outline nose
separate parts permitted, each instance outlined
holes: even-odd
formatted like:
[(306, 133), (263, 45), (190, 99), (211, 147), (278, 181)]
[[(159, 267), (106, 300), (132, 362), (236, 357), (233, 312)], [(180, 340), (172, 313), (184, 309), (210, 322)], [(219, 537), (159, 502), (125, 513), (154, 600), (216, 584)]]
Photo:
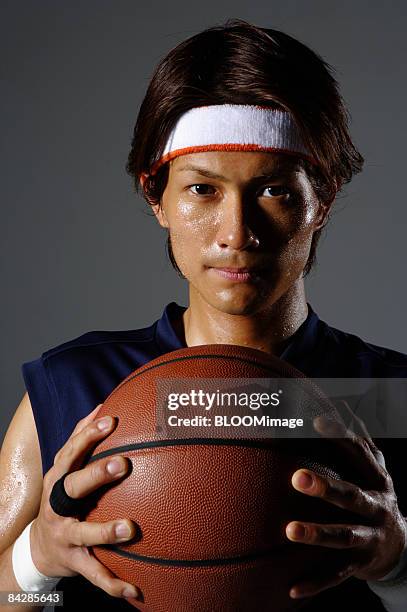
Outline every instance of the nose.
[(248, 224), (248, 213), (247, 204), (240, 195), (234, 195), (225, 199), (219, 214), (218, 227), (216, 238), (218, 246), (222, 248), (229, 248), (237, 250), (244, 250), (250, 247), (258, 247), (259, 241)]

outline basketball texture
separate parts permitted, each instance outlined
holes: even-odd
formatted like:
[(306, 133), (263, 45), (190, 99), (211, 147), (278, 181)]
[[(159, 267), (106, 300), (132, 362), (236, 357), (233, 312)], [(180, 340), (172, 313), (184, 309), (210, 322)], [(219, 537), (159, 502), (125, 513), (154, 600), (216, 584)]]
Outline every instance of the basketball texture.
[(196, 438), (192, 430), (190, 438), (170, 439), (156, 429), (156, 382), (161, 379), (196, 378), (304, 378), (315, 401), (316, 413), (334, 409), (321, 391), (300, 372), (285, 362), (260, 351), (239, 346), (215, 344), (184, 348), (161, 356), (134, 371), (108, 396), (98, 414), (117, 416), (118, 424), (113, 433), (96, 446), (89, 461), (95, 461), (107, 455), (123, 455), (131, 461), (130, 475), (99, 490), (86, 520), (103, 521), (128, 517), (138, 526), (138, 534), (132, 541), (117, 545), (93, 547), (93, 554), (121, 579), (137, 586), (142, 592), (142, 599), (134, 605), (143, 612), (231, 612), (296, 610), (304, 606), (304, 601), (291, 599), (288, 594), (290, 588), (297, 580), (340, 564), (345, 552), (290, 542), (285, 535), (285, 527), (290, 520), (308, 520), (314, 522), (354, 522), (354, 516), (330, 504), (295, 491), (291, 484), (291, 476), (297, 468), (305, 467), (335, 478), (350, 479), (347, 466), (339, 457), (333, 441), (325, 439), (206, 439)]

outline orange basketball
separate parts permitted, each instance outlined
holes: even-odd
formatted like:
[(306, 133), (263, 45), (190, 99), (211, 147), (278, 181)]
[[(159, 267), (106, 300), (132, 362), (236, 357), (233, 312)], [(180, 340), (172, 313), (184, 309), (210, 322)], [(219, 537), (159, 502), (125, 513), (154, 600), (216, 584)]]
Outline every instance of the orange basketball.
[[(340, 463), (332, 440), (265, 437), (210, 437), (194, 430), (189, 435), (169, 437), (166, 428), (157, 429), (157, 383), (171, 379), (273, 379), (303, 379), (315, 415), (335, 410), (320, 390), (300, 372), (285, 362), (260, 351), (239, 346), (215, 344), (181, 349), (161, 356), (134, 371), (108, 396), (97, 416), (109, 414), (118, 418), (115, 431), (95, 448), (90, 462), (110, 454), (126, 456), (132, 462), (129, 475), (101, 490), (85, 520), (104, 521), (125, 517), (134, 521), (140, 530), (134, 540), (118, 545), (92, 547), (94, 555), (121, 579), (137, 586), (142, 591), (142, 601), (135, 604), (142, 612), (217, 612), (278, 611), (299, 609), (304, 601), (289, 598), (289, 589), (296, 581), (341, 558), (341, 551), (290, 542), (285, 534), (285, 525), (291, 520), (309, 520), (315, 522), (353, 522), (354, 516), (330, 504), (295, 491), (291, 484), (291, 475), (301, 466), (335, 477), (349, 479), (345, 466)], [(305, 412), (305, 406), (298, 405), (297, 412)]]

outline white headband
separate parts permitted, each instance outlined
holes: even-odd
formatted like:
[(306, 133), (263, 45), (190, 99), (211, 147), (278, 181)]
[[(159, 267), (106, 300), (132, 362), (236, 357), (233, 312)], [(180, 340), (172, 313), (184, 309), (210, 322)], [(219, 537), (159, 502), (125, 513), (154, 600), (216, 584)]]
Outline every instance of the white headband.
[(181, 155), (211, 150), (230, 151), (255, 151), (278, 152), (304, 157), (312, 163), (316, 163), (311, 154), (302, 141), (298, 128), (292, 116), (289, 112), (268, 107), (255, 105), (223, 104), (195, 107), (185, 112), (178, 120), (168, 138), (163, 154), (152, 166), (150, 174), (154, 174), (161, 165), (176, 157)]

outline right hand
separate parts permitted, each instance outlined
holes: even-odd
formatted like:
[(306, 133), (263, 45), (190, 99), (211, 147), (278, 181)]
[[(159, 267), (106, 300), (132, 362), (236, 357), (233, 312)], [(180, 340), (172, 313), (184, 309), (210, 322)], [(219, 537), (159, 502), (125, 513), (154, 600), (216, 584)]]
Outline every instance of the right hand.
[[(103, 439), (112, 432), (115, 426), (115, 421), (111, 416), (94, 420), (102, 404), (100, 404), (88, 415), (79, 421), (68, 440), (55, 456), (53, 467), (44, 476), (43, 490), (39, 513), (31, 526), (31, 552), (34, 564), (40, 572), (47, 576), (71, 577), (80, 574), (93, 584), (115, 597), (137, 597), (139, 593), (136, 587), (120, 580), (91, 554), (87, 547), (102, 544), (113, 544), (129, 540), (136, 535), (136, 527), (130, 519), (114, 520), (102, 523), (82, 521), (73, 517), (62, 517), (54, 512), (48, 502), (54, 483), (67, 472), (72, 472), (64, 481), (66, 493), (73, 498), (83, 498), (103, 485), (122, 477), (129, 470), (129, 462), (123, 457), (117, 456), (104, 458), (91, 463), (80, 469), (85, 457), (98, 441)], [(123, 524), (128, 527), (128, 536), (119, 538), (115, 532), (115, 528)], [(119, 463), (120, 471), (113, 474), (109, 473), (107, 467), (114, 459)], [(107, 429), (99, 429), (98, 424), (106, 419), (110, 423)]]

